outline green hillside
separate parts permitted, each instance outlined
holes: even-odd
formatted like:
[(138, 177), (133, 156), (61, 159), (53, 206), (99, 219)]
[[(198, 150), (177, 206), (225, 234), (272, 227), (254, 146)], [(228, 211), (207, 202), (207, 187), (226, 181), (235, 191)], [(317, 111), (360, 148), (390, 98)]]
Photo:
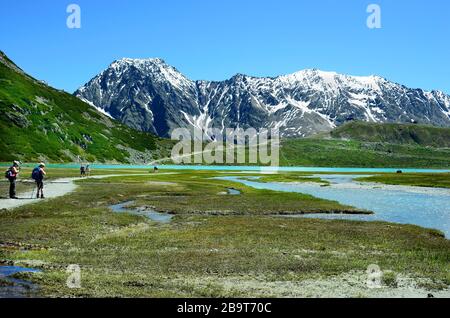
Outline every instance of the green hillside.
[(341, 139), (348, 139), (369, 142), (377, 142), (397, 144), (404, 144), (425, 146), (432, 147), (450, 148), (450, 128), (444, 128), (413, 124), (394, 124), (388, 123), (384, 124), (376, 123), (350, 122), (333, 130), (330, 134), (332, 138)]
[(79, 160), (87, 160), (93, 162), (145, 162), (158, 157), (167, 155), (167, 142), (150, 134), (135, 131), (99, 113), (90, 106), (68, 93), (54, 89), (41, 82), (30, 77), (21, 70), (0, 51), (0, 161), (10, 161), (14, 159), (25, 161), (47, 160), (53, 162), (75, 162)]
[(419, 125), (391, 124), (376, 124), (353, 122), (337, 128), (331, 132), (313, 138), (295, 139), (286, 139), (282, 141), (280, 165), (289, 166), (377, 167), (408, 168), (437, 168), (450, 169), (450, 129)]

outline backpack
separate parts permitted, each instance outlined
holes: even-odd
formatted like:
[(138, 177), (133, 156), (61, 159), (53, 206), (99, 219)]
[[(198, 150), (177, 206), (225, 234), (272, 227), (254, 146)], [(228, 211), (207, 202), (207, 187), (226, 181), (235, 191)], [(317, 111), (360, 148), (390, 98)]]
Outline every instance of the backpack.
[(32, 179), (37, 181), (41, 179), (40, 169), (41, 168), (37, 167), (33, 169), (31, 177), (32, 177)]
[(5, 171), (5, 178), (10, 179), (14, 177), (14, 174), (11, 167), (9, 168)]

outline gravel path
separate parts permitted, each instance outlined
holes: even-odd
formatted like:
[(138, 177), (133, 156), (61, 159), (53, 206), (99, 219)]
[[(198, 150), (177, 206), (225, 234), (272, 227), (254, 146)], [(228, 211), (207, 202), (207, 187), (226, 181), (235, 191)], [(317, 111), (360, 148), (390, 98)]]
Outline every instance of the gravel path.
[[(51, 181), (45, 183), (44, 192), (46, 199), (36, 199), (36, 190), (25, 192), (18, 195), (20, 199), (0, 199), (0, 209), (6, 209), (8, 210), (27, 205), (45, 201), (49, 199), (60, 197), (70, 193), (78, 187), (74, 181), (81, 179), (77, 177), (75, 178), (62, 178)], [(148, 174), (115, 174), (110, 175), (106, 175), (92, 176), (84, 179), (102, 179), (111, 177), (124, 176), (135, 176), (150, 175)]]

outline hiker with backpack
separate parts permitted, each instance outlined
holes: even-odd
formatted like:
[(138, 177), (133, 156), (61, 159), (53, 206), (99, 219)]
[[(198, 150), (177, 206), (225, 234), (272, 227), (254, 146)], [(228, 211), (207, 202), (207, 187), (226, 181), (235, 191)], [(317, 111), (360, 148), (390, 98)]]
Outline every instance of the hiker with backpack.
[(80, 167), (80, 177), (82, 178), (86, 176), (86, 169), (83, 163)]
[(45, 163), (41, 163), (33, 170), (32, 175), (32, 179), (35, 180), (37, 187), (37, 199), (42, 198), (40, 199), (44, 199), (43, 188), (44, 188), (44, 184), (43, 180), (44, 180), (46, 174), (45, 169)]
[(5, 178), (9, 179), (10, 184), (9, 191), (9, 195), (10, 199), (19, 199), (16, 195), (16, 182), (20, 169), (20, 162), (18, 161), (14, 161), (12, 166), (8, 168), (8, 169), (5, 173)]

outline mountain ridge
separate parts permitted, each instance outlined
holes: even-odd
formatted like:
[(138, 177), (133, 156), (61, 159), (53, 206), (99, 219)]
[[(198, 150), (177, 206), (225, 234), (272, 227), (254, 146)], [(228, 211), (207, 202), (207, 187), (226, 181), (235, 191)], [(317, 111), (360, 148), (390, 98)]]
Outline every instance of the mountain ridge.
[(161, 58), (139, 59), (122, 58), (113, 62), (103, 71), (77, 90), (74, 95), (86, 101), (133, 128), (154, 133), (160, 136), (169, 137), (172, 129), (183, 127), (203, 131), (209, 128), (278, 128), (283, 137), (306, 137), (322, 131), (327, 131), (348, 121), (357, 120), (372, 122), (396, 122), (405, 123), (413, 121), (444, 127), (450, 127), (450, 96), (438, 90), (427, 91), (420, 89), (412, 89), (376, 75), (366, 76), (353, 76), (312, 69), (302, 70), (291, 74), (272, 77), (256, 77), (238, 73), (229, 79), (221, 81), (191, 80)]

